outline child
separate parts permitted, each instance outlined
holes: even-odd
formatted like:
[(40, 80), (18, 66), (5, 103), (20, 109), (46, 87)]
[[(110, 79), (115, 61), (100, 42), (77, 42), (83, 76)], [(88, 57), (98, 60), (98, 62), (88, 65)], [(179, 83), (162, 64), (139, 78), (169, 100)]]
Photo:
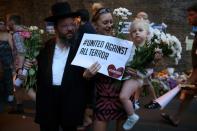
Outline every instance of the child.
[[(130, 69), (128, 69), (128, 72), (133, 75), (135, 75), (135, 77), (133, 77), (130, 79), (126, 80), (123, 84), (123, 86), (120, 93), (120, 101), (121, 101), (126, 112), (128, 116), (128, 117), (124, 124), (123, 123), (123, 128), (126, 130), (130, 130), (135, 124), (139, 119), (139, 117), (136, 113), (135, 115), (132, 102), (130, 99), (131, 95), (133, 95), (136, 90), (143, 85), (143, 79), (136, 74), (138, 73), (136, 73)], [(147, 39), (149, 32), (149, 25), (146, 21), (138, 19), (137, 19), (133, 21), (133, 22), (130, 29), (130, 35), (133, 42), (135, 46), (133, 49), (132, 53), (128, 62), (127, 66), (129, 66), (129, 64), (134, 54), (136, 48), (140, 47), (144, 45)]]

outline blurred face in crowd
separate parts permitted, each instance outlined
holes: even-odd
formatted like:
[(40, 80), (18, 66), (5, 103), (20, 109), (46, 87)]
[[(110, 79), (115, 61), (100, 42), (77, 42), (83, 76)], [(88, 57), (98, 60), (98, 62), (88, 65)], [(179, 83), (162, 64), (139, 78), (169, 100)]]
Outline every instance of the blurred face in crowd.
[(6, 27), (4, 23), (0, 23), (0, 31), (6, 31)]
[(64, 19), (58, 20), (56, 27), (55, 25), (56, 32), (59, 38), (62, 42), (66, 43), (73, 38), (76, 32), (76, 28), (77, 28), (76, 24), (74, 20), (74, 18), (66, 18)]
[(15, 24), (13, 20), (11, 20), (7, 19), (6, 24), (6, 25), (8, 29), (9, 30), (14, 31), (14, 26)]
[(148, 35), (148, 30), (146, 26), (144, 25), (142, 24), (144, 23), (134, 23), (134, 24), (131, 28), (130, 32), (131, 38), (134, 43), (134, 45), (135, 43), (137, 47), (139, 45), (145, 43), (146, 40)]
[(96, 21), (94, 25), (97, 32), (98, 33), (104, 35), (112, 35), (112, 31), (113, 27), (112, 29), (113, 23), (113, 19), (111, 13), (105, 13), (100, 15), (98, 20)]
[(195, 26), (197, 26), (197, 12), (195, 11), (188, 11), (187, 17), (188, 21), (189, 24)]
[(149, 23), (151, 22), (148, 20), (148, 14), (144, 12), (139, 12), (136, 16), (135, 20), (136, 19), (140, 19), (144, 20)]

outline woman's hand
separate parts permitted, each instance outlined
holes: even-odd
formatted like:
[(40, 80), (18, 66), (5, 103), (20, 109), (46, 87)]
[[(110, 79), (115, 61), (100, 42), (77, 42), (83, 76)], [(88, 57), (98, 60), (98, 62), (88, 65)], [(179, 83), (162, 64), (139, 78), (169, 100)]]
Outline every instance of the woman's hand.
[(24, 68), (29, 69), (34, 65), (37, 65), (37, 63), (36, 59), (31, 60), (27, 59), (26, 59), (23, 66)]
[(101, 67), (101, 65), (97, 62), (96, 62), (93, 64), (88, 68), (84, 71), (83, 76), (84, 78), (89, 79), (95, 75), (96, 75), (96, 74)]
[(128, 73), (132, 76), (136, 77), (137, 75), (137, 70), (134, 69), (129, 67), (126, 67), (126, 69), (127, 73)]
[(157, 59), (157, 61), (162, 59), (163, 55), (162, 51), (161, 53), (157, 52), (155, 54), (154, 60), (156, 61)]

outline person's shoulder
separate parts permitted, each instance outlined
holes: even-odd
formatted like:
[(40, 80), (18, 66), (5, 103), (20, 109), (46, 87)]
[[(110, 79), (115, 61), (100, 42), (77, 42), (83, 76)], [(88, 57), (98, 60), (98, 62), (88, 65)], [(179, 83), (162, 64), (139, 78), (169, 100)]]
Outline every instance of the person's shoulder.
[(3, 41), (8, 41), (10, 36), (8, 32), (0, 32), (0, 40)]
[(96, 31), (92, 24), (90, 22), (86, 22), (82, 27), (82, 28), (85, 34), (86, 33), (96, 34)]
[(52, 38), (48, 40), (43, 43), (44, 44), (43, 47), (45, 49), (51, 48), (54, 44), (55, 46), (55, 38)]

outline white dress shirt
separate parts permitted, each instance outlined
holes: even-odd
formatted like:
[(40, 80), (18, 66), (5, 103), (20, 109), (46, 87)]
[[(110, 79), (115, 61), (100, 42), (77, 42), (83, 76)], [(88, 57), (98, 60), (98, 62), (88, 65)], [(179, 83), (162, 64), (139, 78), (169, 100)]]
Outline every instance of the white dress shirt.
[(59, 47), (58, 46), (56, 43), (54, 55), (53, 57), (52, 70), (53, 85), (61, 85), (62, 81), (63, 73), (64, 75), (64, 70), (67, 60), (70, 48), (71, 47), (64, 47), (63, 49)]

